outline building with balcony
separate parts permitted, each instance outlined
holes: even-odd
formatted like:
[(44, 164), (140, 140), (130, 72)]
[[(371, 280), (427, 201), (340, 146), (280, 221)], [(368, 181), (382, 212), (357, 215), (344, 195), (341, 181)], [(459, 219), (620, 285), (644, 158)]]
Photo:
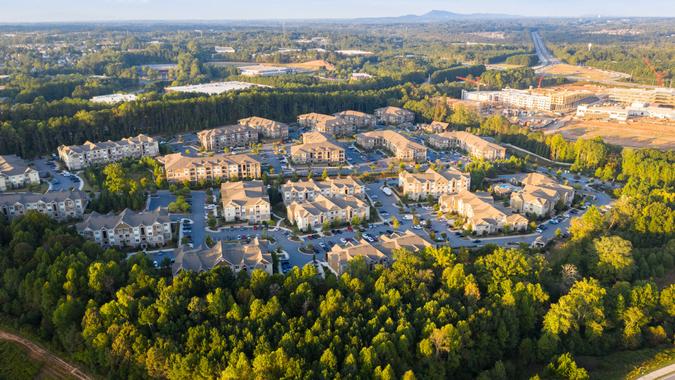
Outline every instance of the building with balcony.
[(470, 156), (491, 161), (506, 158), (506, 148), (494, 143), (492, 143), (480, 137), (464, 131), (452, 131), (428, 136), (428, 144), (435, 149), (446, 149), (457, 148), (466, 151)]
[(556, 204), (560, 204), (565, 207), (571, 206), (574, 198), (575, 192), (573, 187), (561, 184), (549, 177), (539, 173), (529, 173), (522, 182), (523, 189), (512, 193), (510, 201), (511, 208), (525, 214), (530, 214), (542, 217), (554, 214)]
[(9, 219), (25, 215), (28, 211), (36, 211), (58, 221), (81, 218), (84, 214), (88, 201), (86, 194), (80, 191), (61, 191), (59, 192), (49, 192), (44, 194), (38, 193), (8, 193), (0, 194), (0, 213)]
[(527, 229), (528, 225), (528, 219), (518, 214), (511, 214), (496, 207), (492, 196), (487, 193), (481, 192), (473, 193), (465, 190), (455, 194), (448, 194), (441, 196), (439, 202), (441, 212), (455, 213), (467, 219), (464, 225), (454, 227), (462, 227), (476, 233), (478, 235), (491, 234), (507, 230), (516, 231), (522, 231)]
[(221, 197), (223, 208), (223, 216), (226, 222), (246, 222), (250, 224), (256, 224), (270, 221), (270, 217), (271, 207), (269, 197), (265, 186), (261, 180), (255, 180), (251, 181), (227, 182), (221, 184)]
[(345, 150), (326, 134), (318, 132), (308, 132), (303, 135), (303, 143), (299, 145), (295, 145), (291, 146), (291, 160), (297, 164), (320, 163), (337, 165), (345, 162)]
[(129, 158), (137, 159), (148, 156), (153, 157), (159, 155), (159, 147), (158, 142), (154, 139), (145, 135), (141, 134), (135, 137), (123, 139), (119, 141), (110, 141), (95, 143), (88, 141), (81, 145), (75, 145), (67, 146), (63, 145), (58, 147), (59, 158), (63, 161), (69, 170), (79, 170), (91, 166), (100, 165), (104, 165)]
[(322, 195), (328, 198), (347, 195), (363, 198), (364, 194), (364, 190), (365, 186), (359, 180), (355, 179), (351, 176), (337, 178), (329, 178), (323, 181), (316, 181), (313, 179), (293, 182), (289, 181), (282, 185), (280, 190), (284, 203), (288, 205), (293, 202), (313, 201), (318, 195)]
[(246, 147), (253, 143), (258, 143), (258, 130), (247, 125), (230, 125), (212, 129), (204, 130), (196, 133), (202, 147), (207, 150), (215, 152), (222, 152), (225, 148), (242, 147)]
[(167, 181), (172, 182), (182, 182), (186, 181), (194, 183), (201, 181), (209, 181), (213, 182), (225, 179), (256, 179), (261, 177), (261, 163), (250, 155), (246, 154), (217, 154), (205, 157), (194, 157), (186, 156), (181, 153), (175, 153), (164, 156), (159, 159), (164, 165)]
[(416, 201), (429, 198), (437, 198), (444, 194), (457, 193), (464, 190), (469, 190), (470, 184), (470, 176), (454, 168), (450, 168), (446, 170), (438, 171), (429, 168), (425, 173), (410, 173), (406, 171), (399, 172), (399, 186), (403, 195), (412, 200)]
[(356, 135), (356, 143), (360, 146), (367, 150), (383, 148), (389, 151), (396, 158), (405, 161), (424, 162), (427, 158), (427, 148), (422, 145), (412, 141), (397, 132), (390, 130), (377, 130), (368, 132), (362, 133)]
[(287, 216), (290, 222), (296, 225), (299, 230), (303, 231), (316, 230), (320, 230), (325, 222), (330, 223), (348, 223), (355, 217), (364, 220), (370, 220), (370, 206), (364, 201), (356, 197), (349, 195), (338, 197), (329, 198), (320, 194), (315, 197), (313, 201), (295, 202), (291, 202), (287, 207)]
[(378, 123), (386, 125), (390, 125), (397, 126), (404, 124), (410, 124), (414, 123), (415, 119), (415, 114), (408, 110), (402, 108), (389, 106), (389, 107), (379, 108), (374, 111)]
[(28, 163), (24, 160), (15, 155), (5, 155), (0, 157), (0, 191), (6, 191), (10, 189), (22, 188), (31, 185), (40, 184), (40, 179), (38, 171), (28, 166)]
[(210, 248), (204, 245), (194, 249), (183, 246), (176, 249), (175, 254), (175, 260), (172, 266), (172, 272), (175, 277), (182, 271), (198, 272), (204, 272), (220, 266), (229, 267), (234, 273), (245, 272), (251, 273), (254, 270), (263, 270), (269, 274), (273, 274), (273, 261), (269, 244), (267, 240), (260, 240), (256, 237), (249, 243), (227, 243), (223, 241), (218, 241), (214, 246)]
[(142, 248), (163, 246), (171, 241), (173, 237), (171, 220), (166, 209), (158, 208), (154, 210), (138, 212), (127, 209), (118, 214), (109, 213), (104, 215), (94, 212), (85, 216), (84, 221), (76, 225), (77, 231), (85, 238), (91, 240), (104, 247), (137, 248)]

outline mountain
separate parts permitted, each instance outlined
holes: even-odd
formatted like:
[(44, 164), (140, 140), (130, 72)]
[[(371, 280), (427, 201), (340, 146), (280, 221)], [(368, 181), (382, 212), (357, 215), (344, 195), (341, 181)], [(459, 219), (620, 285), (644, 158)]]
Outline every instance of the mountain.
[(353, 19), (352, 22), (365, 23), (423, 23), (444, 22), (456, 20), (479, 19), (494, 19), (517, 18), (521, 16), (501, 14), (475, 13), (471, 14), (463, 14), (440, 10), (433, 10), (421, 15), (406, 15), (395, 17), (379, 17), (361, 18)]

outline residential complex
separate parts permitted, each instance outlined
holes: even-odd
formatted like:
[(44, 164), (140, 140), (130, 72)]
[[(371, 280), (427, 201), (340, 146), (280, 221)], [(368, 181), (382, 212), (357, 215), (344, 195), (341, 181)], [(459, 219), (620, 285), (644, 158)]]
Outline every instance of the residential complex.
[(0, 157), (0, 191), (5, 191), (9, 189), (22, 188), (31, 185), (40, 183), (40, 179), (38, 171), (28, 166), (26, 161), (15, 155), (5, 155)]
[(343, 136), (352, 134), (355, 129), (355, 125), (345, 119), (330, 115), (315, 113), (309, 113), (309, 114), (298, 115), (298, 122), (301, 126), (311, 128), (315, 131), (318, 132), (330, 134), (336, 136)]
[(426, 161), (427, 153), (427, 148), (422, 145), (412, 141), (397, 132), (390, 130), (378, 130), (357, 134), (356, 137), (356, 143), (366, 149), (384, 148), (390, 151), (394, 157), (404, 161), (410, 161), (421, 162)]
[(287, 124), (259, 117), (251, 117), (239, 120), (239, 124), (254, 128), (259, 134), (259, 136), (265, 139), (277, 139), (284, 140), (288, 138), (288, 134), (289, 132)]
[(299, 164), (314, 163), (340, 164), (345, 162), (345, 150), (326, 134), (319, 132), (308, 132), (303, 135), (303, 143), (299, 145), (295, 145), (291, 146), (291, 160), (295, 163)]
[(375, 110), (375, 115), (379, 123), (386, 125), (392, 125), (396, 126), (408, 123), (413, 123), (415, 120), (415, 114), (411, 111), (396, 107), (390, 107), (392, 106), (380, 108)]
[(260, 180), (249, 181), (227, 182), (221, 184), (221, 196), (223, 208), (223, 216), (226, 222), (247, 222), (251, 224), (255, 224), (269, 221), (271, 208), (268, 194), (264, 183)]
[(507, 88), (500, 91), (470, 91), (462, 90), (462, 100), (466, 100), (502, 104), (509, 107), (533, 110), (557, 112), (568, 111), (574, 108), (582, 100), (592, 95), (592, 93), (585, 91), (574, 91), (555, 89), (550, 90), (538, 89), (522, 90)]
[(24, 192), (20, 193), (10, 193), (0, 194), (0, 213), (10, 219), (21, 216), (32, 210), (46, 215), (57, 220), (64, 220), (77, 218), (81, 218), (84, 214), (88, 199), (85, 193), (78, 191), (63, 192), (31, 193)]
[(495, 233), (505, 230), (507, 227), (511, 230), (516, 231), (521, 231), (527, 229), (528, 225), (528, 219), (518, 214), (510, 214), (495, 207), (493, 197), (487, 193), (483, 192), (473, 193), (465, 190), (455, 194), (448, 194), (441, 196), (439, 202), (441, 211), (446, 212), (455, 213), (467, 219), (462, 228), (469, 229), (479, 235)]
[(293, 201), (287, 207), (287, 217), (300, 231), (312, 230), (320, 230), (325, 222), (332, 223), (348, 223), (355, 217), (365, 220), (370, 220), (370, 206), (364, 201), (354, 196), (348, 195), (330, 198), (320, 194), (315, 196), (313, 200), (300, 202)]
[(532, 214), (539, 217), (543, 217), (554, 213), (556, 204), (560, 203), (565, 206), (569, 207), (573, 201), (575, 193), (573, 188), (559, 183), (549, 177), (539, 173), (529, 173), (522, 182), (523, 190), (511, 193), (510, 207), (524, 214)]
[(210, 151), (217, 152), (222, 152), (224, 148), (243, 147), (248, 146), (252, 143), (258, 143), (258, 131), (255, 129), (246, 125), (230, 125), (217, 128), (201, 131), (196, 134), (203, 148)]
[(444, 132), (448, 129), (449, 125), (449, 123), (434, 121), (428, 124), (422, 124), (421, 127), (425, 132), (432, 133), (440, 133)]
[(183, 182), (214, 181), (222, 179), (240, 179), (249, 178), (253, 179), (261, 177), (261, 163), (252, 156), (247, 154), (239, 154), (233, 155), (227, 154), (217, 154), (206, 157), (192, 157), (186, 156), (181, 153), (175, 153), (161, 157), (160, 160), (164, 165), (166, 177), (169, 182)]
[(408, 230), (403, 233), (397, 232), (390, 235), (384, 235), (380, 236), (380, 241), (379, 245), (381, 250), (392, 258), (397, 250), (404, 249), (412, 253), (418, 253), (428, 247), (432, 247), (433, 245), (420, 236), (409, 230)]
[(137, 212), (127, 209), (118, 214), (101, 214), (94, 212), (86, 216), (83, 222), (77, 224), (76, 229), (84, 237), (104, 247), (124, 247), (141, 248), (162, 246), (170, 242), (173, 237), (171, 222), (167, 210), (163, 208), (158, 208), (152, 211)]
[(329, 198), (337, 196), (350, 195), (360, 197), (364, 196), (364, 185), (359, 181), (350, 176), (338, 178), (330, 178), (324, 181), (316, 181), (312, 179), (294, 182), (289, 181), (282, 185), (280, 189), (284, 204), (288, 205), (293, 202), (298, 202), (313, 201), (319, 194)]
[(141, 134), (135, 137), (123, 139), (119, 141), (110, 141), (95, 143), (88, 141), (81, 145), (77, 145), (67, 146), (63, 145), (58, 147), (58, 153), (60, 158), (65, 164), (69, 170), (78, 170), (95, 165), (103, 165), (129, 158), (137, 159), (148, 156), (152, 157), (159, 155), (159, 147), (158, 142), (154, 139), (145, 135)]
[(444, 194), (456, 193), (464, 190), (468, 190), (470, 186), (470, 176), (454, 168), (450, 168), (439, 172), (429, 168), (425, 173), (410, 173), (406, 171), (399, 172), (399, 185), (404, 196), (416, 201), (430, 197), (437, 198)]
[(370, 269), (378, 264), (386, 265), (390, 265), (392, 261), (391, 257), (387, 255), (362, 238), (358, 243), (347, 243), (343, 248), (338, 245), (334, 245), (326, 255), (328, 264), (332, 271), (337, 275), (343, 274), (349, 267), (349, 262), (357, 257), (362, 257)]
[(480, 137), (464, 131), (451, 131), (429, 136), (428, 141), (429, 145), (436, 149), (443, 149), (458, 148), (465, 151), (474, 157), (491, 161), (506, 158), (506, 148), (494, 143), (492, 143)]
[(334, 116), (352, 125), (357, 129), (365, 129), (374, 128), (377, 122), (376, 116), (362, 112), (350, 110), (340, 112), (336, 113), (335, 112)]
[(200, 272), (207, 271), (219, 266), (226, 266), (236, 273), (241, 271), (248, 272), (258, 269), (265, 271), (269, 274), (273, 274), (273, 261), (269, 245), (266, 240), (260, 240), (256, 237), (249, 243), (227, 243), (223, 241), (219, 241), (212, 247), (203, 246), (193, 249), (183, 246), (179, 247), (175, 252), (175, 260), (172, 266), (172, 272), (175, 277), (182, 271)]

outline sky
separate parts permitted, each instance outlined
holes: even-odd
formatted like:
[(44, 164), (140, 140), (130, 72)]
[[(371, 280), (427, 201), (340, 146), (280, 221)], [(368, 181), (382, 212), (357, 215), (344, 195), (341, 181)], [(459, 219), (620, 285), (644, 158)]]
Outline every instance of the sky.
[(570, 17), (596, 15), (609, 16), (664, 16), (675, 17), (675, 1), (671, 0), (392, 0), (178, 0), (0, 0), (0, 22), (7, 23), (35, 22), (153, 20), (219, 20), (242, 19), (350, 18), (363, 17), (396, 16), (408, 14), (422, 14), (434, 9), (463, 13), (497, 13), (527, 16), (557, 16)]

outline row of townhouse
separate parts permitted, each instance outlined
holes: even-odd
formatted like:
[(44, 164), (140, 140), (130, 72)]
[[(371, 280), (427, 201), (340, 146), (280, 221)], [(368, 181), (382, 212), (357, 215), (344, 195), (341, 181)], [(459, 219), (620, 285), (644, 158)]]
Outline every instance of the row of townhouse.
[(62, 145), (58, 147), (58, 153), (59, 157), (65, 164), (69, 170), (79, 170), (90, 166), (99, 165), (103, 165), (129, 158), (137, 159), (145, 156), (153, 157), (159, 155), (159, 146), (157, 140), (145, 135), (141, 134), (135, 137), (127, 138), (117, 141), (108, 141), (96, 143), (88, 141), (81, 145), (74, 145), (68, 146)]
[(561, 184), (549, 177), (539, 173), (531, 173), (526, 176), (522, 182), (523, 188), (511, 194), (510, 203), (511, 208), (525, 214), (530, 214), (542, 217), (554, 214), (556, 204), (560, 204), (566, 207), (571, 206), (575, 195), (574, 187)]
[(176, 153), (164, 156), (159, 159), (164, 165), (166, 177), (169, 182), (184, 182), (215, 181), (221, 179), (261, 178), (261, 162), (247, 154), (228, 155), (224, 154), (217, 154), (206, 157), (192, 157), (186, 156), (181, 153)]
[(378, 130), (357, 134), (356, 137), (356, 143), (364, 149), (369, 150), (380, 148), (384, 148), (388, 150), (397, 158), (403, 161), (425, 162), (427, 158), (427, 148), (422, 145), (410, 140), (399, 133), (392, 130)]
[(151, 211), (136, 212), (127, 208), (119, 214), (101, 214), (94, 212), (85, 216), (84, 220), (76, 225), (76, 229), (80, 235), (104, 247), (137, 248), (156, 247), (165, 245), (173, 239), (172, 224), (166, 208), (158, 208)]
[(464, 190), (469, 190), (470, 186), (470, 176), (454, 168), (449, 168), (440, 172), (429, 168), (425, 173), (410, 173), (406, 171), (399, 172), (399, 186), (403, 194), (412, 200), (425, 199), (429, 197), (438, 198), (444, 194), (457, 193)]
[(355, 217), (364, 220), (370, 220), (370, 206), (364, 201), (352, 195), (345, 195), (338, 197), (329, 198), (319, 193), (312, 201), (304, 201), (300, 202), (294, 201), (287, 205), (287, 217), (300, 231), (320, 230), (324, 223), (348, 223)]
[(23, 188), (29, 185), (39, 184), (40, 180), (38, 171), (30, 167), (26, 161), (15, 155), (5, 155), (0, 157), (0, 191), (5, 191), (9, 189)]
[(246, 222), (250, 224), (255, 224), (270, 221), (271, 217), (271, 205), (267, 190), (264, 184), (261, 180), (255, 180), (251, 181), (227, 182), (221, 184), (221, 197), (223, 208), (223, 216), (226, 222)]
[(309, 132), (303, 134), (303, 140), (302, 144), (291, 146), (291, 161), (297, 164), (319, 163), (330, 164), (340, 164), (345, 162), (345, 149), (339, 145), (325, 133), (317, 132)]
[(492, 161), (500, 159), (505, 159), (506, 155), (506, 148), (494, 143), (492, 143), (480, 137), (464, 131), (452, 131), (450, 132), (445, 132), (429, 136), (428, 140), (428, 144), (435, 149), (443, 149), (458, 148), (468, 152), (471, 156)]
[(0, 213), (10, 219), (25, 215), (28, 211), (36, 211), (59, 221), (83, 217), (88, 200), (86, 194), (80, 191), (62, 191), (60, 192), (49, 192), (44, 194), (38, 193), (8, 193), (0, 194)]
[(313, 201), (318, 195), (322, 195), (328, 198), (339, 196), (349, 195), (362, 198), (364, 195), (364, 185), (360, 181), (355, 179), (351, 176), (336, 178), (329, 178), (324, 181), (316, 181), (312, 179), (294, 182), (288, 181), (280, 188), (284, 204), (288, 205), (294, 202), (298, 202)]
[(394, 259), (394, 253), (399, 250), (403, 249), (413, 253), (417, 253), (433, 245), (428, 241), (408, 229), (405, 233), (394, 233), (390, 235), (382, 235), (378, 243), (372, 244), (363, 239), (358, 242), (352, 243), (348, 243), (343, 247), (335, 244), (327, 254), (327, 261), (330, 268), (336, 275), (340, 275), (348, 270), (350, 261), (358, 257), (362, 257), (369, 269), (379, 264), (384, 265), (390, 265)]
[(269, 274), (273, 274), (273, 265), (272, 250), (267, 240), (260, 240), (256, 237), (249, 243), (243, 244), (239, 242), (233, 243), (228, 243), (223, 241), (219, 241), (212, 247), (208, 247), (204, 245), (193, 249), (183, 246), (176, 249), (175, 254), (175, 260), (172, 266), (172, 273), (175, 277), (182, 272), (186, 271), (198, 273), (208, 271), (216, 267), (229, 267), (234, 273), (243, 272), (250, 272), (257, 269), (265, 271)]
[(466, 223), (461, 227), (469, 229), (479, 235), (496, 233), (504, 230), (508, 228), (513, 231), (522, 231), (528, 228), (528, 219), (519, 214), (511, 214), (497, 208), (494, 204), (494, 200), (490, 194), (483, 192), (473, 193), (465, 190), (455, 194), (445, 194), (439, 199), (440, 209), (443, 212), (456, 213), (466, 218)]

